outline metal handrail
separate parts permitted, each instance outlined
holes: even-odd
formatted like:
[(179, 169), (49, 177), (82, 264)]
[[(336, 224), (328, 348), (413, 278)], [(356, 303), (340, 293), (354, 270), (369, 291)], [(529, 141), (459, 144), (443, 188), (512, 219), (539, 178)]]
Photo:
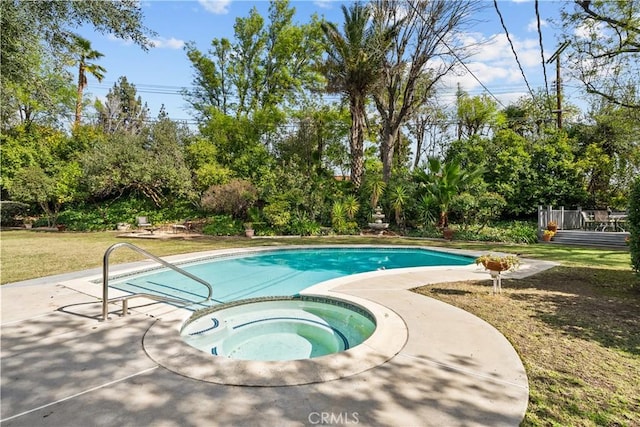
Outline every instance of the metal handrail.
[[(158, 296), (153, 296), (152, 299), (174, 302), (179, 301), (195, 304), (201, 304), (210, 300), (213, 292), (212, 287), (209, 283), (198, 277), (150, 253), (139, 247), (127, 242), (120, 242), (109, 247), (105, 252), (103, 259), (103, 290), (102, 313), (103, 322), (108, 319), (108, 305), (110, 301), (108, 297), (109, 279), (109, 256), (114, 250), (120, 247), (127, 247), (167, 267), (206, 286), (208, 290), (207, 298), (197, 303), (186, 299), (181, 299)], [(123, 300), (123, 316), (126, 315), (128, 299), (145, 296), (149, 298), (149, 294), (136, 294), (129, 296), (114, 298), (114, 300)]]

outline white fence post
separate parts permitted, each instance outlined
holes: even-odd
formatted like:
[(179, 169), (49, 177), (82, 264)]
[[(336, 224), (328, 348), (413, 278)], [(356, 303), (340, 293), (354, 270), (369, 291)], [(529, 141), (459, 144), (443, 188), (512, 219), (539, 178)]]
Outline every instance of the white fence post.
[(543, 209), (542, 205), (538, 205), (538, 230), (540, 235), (540, 230), (544, 229), (543, 228)]

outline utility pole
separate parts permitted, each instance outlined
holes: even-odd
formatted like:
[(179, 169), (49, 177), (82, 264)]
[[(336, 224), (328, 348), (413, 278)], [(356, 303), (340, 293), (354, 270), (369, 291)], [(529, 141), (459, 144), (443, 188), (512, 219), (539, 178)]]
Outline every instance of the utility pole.
[(555, 59), (556, 63), (556, 110), (552, 110), (552, 112), (557, 114), (557, 128), (562, 130), (562, 98), (561, 73), (560, 54), (568, 47), (570, 43), (569, 41), (564, 41), (556, 51), (545, 63), (552, 63)]

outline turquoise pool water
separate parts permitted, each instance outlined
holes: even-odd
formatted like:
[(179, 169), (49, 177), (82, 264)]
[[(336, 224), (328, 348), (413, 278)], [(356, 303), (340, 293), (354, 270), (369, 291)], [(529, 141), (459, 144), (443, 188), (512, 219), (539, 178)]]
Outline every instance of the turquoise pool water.
[[(288, 296), (295, 295), (304, 289), (321, 282), (343, 276), (378, 270), (428, 266), (453, 266), (468, 265), (473, 262), (473, 258), (464, 256), (416, 248), (349, 248), (327, 248), (281, 249), (217, 257), (188, 264), (181, 264), (180, 267), (209, 282), (213, 288), (213, 304), (229, 302), (249, 298), (272, 296)], [(112, 280), (111, 287), (134, 293), (145, 292), (191, 300), (195, 302), (203, 300), (206, 295), (204, 287), (188, 278), (168, 269), (161, 269), (125, 278)]]
[(246, 300), (236, 303), (209, 308), (196, 313), (182, 326), (181, 335), (186, 343), (210, 355), (242, 360), (260, 360), (264, 361), (309, 359), (347, 350), (365, 341), (375, 330), (376, 324), (371, 314), (361, 307), (339, 300), (315, 296), (290, 297), (276, 297), (272, 300)]

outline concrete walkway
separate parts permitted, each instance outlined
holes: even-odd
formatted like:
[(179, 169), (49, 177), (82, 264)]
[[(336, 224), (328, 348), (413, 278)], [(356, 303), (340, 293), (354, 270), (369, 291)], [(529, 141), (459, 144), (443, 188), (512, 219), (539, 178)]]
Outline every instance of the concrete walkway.
[[(161, 303), (133, 308), (131, 316), (99, 322), (101, 287), (86, 280), (95, 278), (93, 270), (86, 279), (75, 273), (72, 280), (41, 281), (2, 286), (1, 421), (3, 426), (230, 426), (364, 425), (370, 426), (517, 426), (522, 419), (528, 402), (527, 377), (519, 357), (509, 343), (495, 328), (471, 314), (431, 298), (413, 293), (409, 289), (426, 284), (463, 280), (486, 280), (490, 276), (481, 269), (474, 267), (432, 268), (377, 272), (338, 279), (318, 285), (307, 292), (364, 298), (390, 308), (402, 318), (408, 330), (408, 339), (400, 351), (385, 363), (354, 375), (331, 381), (285, 387), (252, 387), (221, 385), (178, 375), (154, 362), (146, 353), (143, 344), (143, 336), (156, 322), (166, 322), (177, 327), (177, 319), (185, 316), (184, 312)], [(515, 276), (532, 274), (550, 265), (527, 262)], [(173, 262), (181, 257), (166, 257)]]

